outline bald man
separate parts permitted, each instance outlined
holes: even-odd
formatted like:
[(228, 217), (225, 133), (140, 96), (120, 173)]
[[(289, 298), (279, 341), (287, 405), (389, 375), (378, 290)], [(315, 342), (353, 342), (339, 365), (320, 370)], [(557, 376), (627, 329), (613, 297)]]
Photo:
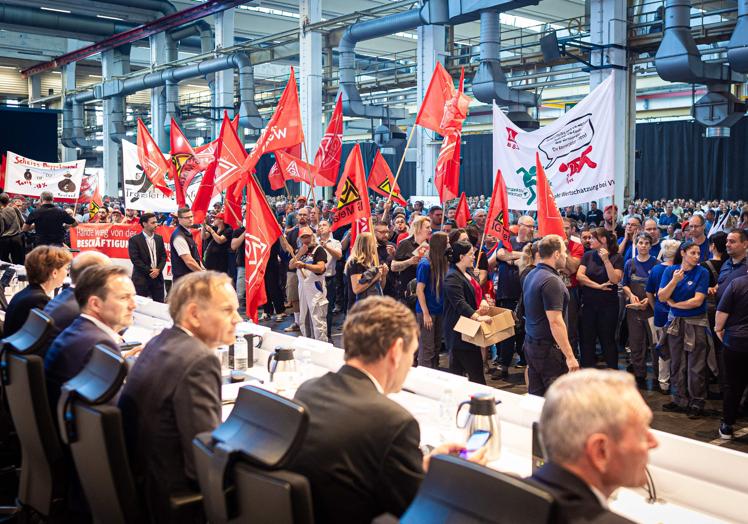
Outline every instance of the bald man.
[(52, 340), (62, 331), (69, 326), (80, 313), (80, 309), (74, 295), (74, 287), (78, 279), (84, 270), (93, 266), (103, 266), (111, 264), (111, 259), (107, 256), (97, 251), (86, 251), (75, 257), (70, 268), (70, 274), (72, 285), (64, 289), (44, 307), (44, 312), (51, 317), (54, 323)]

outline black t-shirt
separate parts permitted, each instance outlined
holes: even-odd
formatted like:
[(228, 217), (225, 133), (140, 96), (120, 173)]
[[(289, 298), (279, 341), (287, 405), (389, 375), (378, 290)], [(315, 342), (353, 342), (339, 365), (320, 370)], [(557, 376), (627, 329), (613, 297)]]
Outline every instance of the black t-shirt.
[(587, 224), (592, 224), (601, 225), (603, 221), (603, 212), (599, 208), (595, 210), (591, 210), (587, 213), (586, 220)]
[(322, 261), (326, 264), (328, 259), (326, 250), (323, 247), (318, 245), (314, 249), (312, 253), (308, 253), (300, 258), (301, 262), (312, 265)]
[[(413, 255), (413, 253), (419, 246), (415, 241), (415, 237), (411, 236), (402, 240), (398, 246), (394, 258), (395, 261), (402, 261), (410, 259)], [(406, 268), (398, 273), (398, 286), (399, 296), (404, 296), (408, 283), (412, 280), (416, 278), (417, 269), (417, 265), (413, 265)]]
[(730, 314), (725, 324), (724, 344), (731, 350), (744, 352), (748, 351), (748, 274), (732, 280), (723, 294), (717, 306), (717, 311)]
[(536, 340), (547, 341), (552, 344), (554, 340), (547, 317), (546, 311), (561, 311), (566, 320), (569, 298), (569, 293), (562, 279), (557, 271), (549, 266), (541, 263), (527, 275), (524, 281), (523, 297), (525, 317), (525, 329), (526, 335)]
[[(498, 280), (496, 290), (496, 299), (510, 299), (517, 300), (522, 292), (519, 277), (519, 269), (516, 265), (512, 265), (500, 260), (498, 267)], [(514, 253), (520, 253), (524, 247), (528, 242), (520, 242), (515, 235), (509, 239)]]
[[(237, 267), (245, 267), (245, 244), (244, 240), (240, 244), (236, 251), (236, 263)], [(241, 227), (233, 231), (233, 238), (240, 238), (244, 239), (245, 227)]]
[(75, 219), (62, 209), (52, 204), (44, 204), (30, 214), (26, 220), (26, 225), (34, 225), (36, 233), (38, 245), (62, 245), (64, 241), (65, 233), (64, 225), (76, 223)]
[(225, 226), (224, 230), (220, 234), (214, 226), (207, 226), (218, 234), (225, 237), (227, 239), (222, 245), (215, 241), (212, 236), (209, 237), (205, 249), (204, 259), (206, 269), (211, 269), (219, 271), (226, 271), (228, 264), (228, 255), (230, 247), (230, 241), (233, 237), (233, 231), (229, 226)]
[[(584, 254), (580, 264), (586, 267), (586, 276), (596, 283), (603, 284), (609, 280), (605, 267), (601, 258), (596, 250), (591, 250)], [(613, 285), (612, 289), (604, 291), (582, 286), (582, 291), (583, 301), (585, 305), (605, 305), (618, 304), (618, 294), (617, 287)], [(609, 255), (609, 259), (614, 269), (623, 270), (623, 259), (621, 255), (617, 253), (613, 255)]]

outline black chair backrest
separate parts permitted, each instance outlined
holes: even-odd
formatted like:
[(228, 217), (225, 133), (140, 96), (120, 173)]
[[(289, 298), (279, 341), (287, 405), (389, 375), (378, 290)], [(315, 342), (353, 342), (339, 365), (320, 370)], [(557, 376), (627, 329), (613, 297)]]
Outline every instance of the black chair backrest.
[(127, 365), (123, 358), (102, 345), (95, 345), (90, 359), (81, 372), (63, 385), (58, 406), (58, 419), (63, 441), (69, 446), (81, 484), (95, 523), (136, 523), (142, 521), (141, 507), (131, 472), (125, 443), (120, 410), (115, 406), (106, 404), (119, 392), (127, 373)]
[(304, 407), (288, 399), (254, 386), (246, 386), (240, 389), (234, 408), (225, 422), (211, 433), (199, 434), (193, 442), (197, 475), (203, 497), (203, 504), (207, 519), (213, 524), (236, 522), (266, 522), (276, 524), (311, 523), (313, 519), (311, 508), (311, 492), (306, 477), (280, 469), (293, 458), (304, 440), (308, 424), (308, 414)]
[(7, 400), (12, 420), (22, 448), (22, 463), (18, 499), (20, 503), (46, 516), (50, 515), (55, 507), (62, 502), (65, 485), (65, 476), (64, 458), (48, 401), (44, 371), (43, 357), (33, 353), (45, 344), (53, 320), (37, 309), (32, 309), (27, 321), (17, 333), (2, 340), (0, 351), (0, 375), (2, 379), (3, 393)]
[(400, 520), (401, 524), (413, 524), (427, 522), (431, 524), (545, 524), (551, 522), (554, 508), (554, 499), (549, 493), (522, 480), (450, 455), (441, 455), (431, 458), (428, 472), (415, 499)]

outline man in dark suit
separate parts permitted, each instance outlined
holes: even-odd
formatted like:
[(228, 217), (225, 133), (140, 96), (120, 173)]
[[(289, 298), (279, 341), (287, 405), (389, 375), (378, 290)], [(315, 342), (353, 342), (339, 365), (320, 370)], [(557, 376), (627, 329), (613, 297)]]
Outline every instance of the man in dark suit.
[(154, 213), (144, 213), (140, 218), (140, 224), (142, 228), (142, 233), (132, 236), (128, 243), (128, 251), (130, 259), (133, 265), (132, 280), (138, 295), (151, 298), (157, 302), (164, 302), (165, 294), (163, 272), (167, 259), (163, 237), (155, 233), (158, 223)]
[[(400, 390), (411, 366), (418, 346), (418, 327), (413, 313), (404, 305), (389, 297), (373, 296), (356, 303), (347, 315), (343, 330), (346, 363), (340, 370), (306, 382), (298, 389), (295, 398), (308, 408), (310, 419), (308, 431), (300, 451), (289, 468), (309, 478), (314, 501), (315, 521), (327, 523), (367, 523), (380, 514), (389, 513), (400, 516), (414, 498), (428, 465), (430, 455), (424, 456), (419, 449), (420, 432), (418, 423), (409, 412), (384, 395)], [(462, 449), (460, 444), (445, 444), (435, 449), (433, 453), (449, 453)], [(480, 462), (484, 452), (480, 451), (471, 459)]]
[(96, 344), (103, 344), (120, 354), (119, 345), (123, 342), (119, 332), (132, 324), (135, 307), (135, 290), (127, 270), (120, 266), (91, 266), (81, 274), (74, 291), (81, 313), (53, 342), (46, 354), (44, 364), (51, 407), (55, 410), (62, 385), (80, 372), (88, 361)]
[(152, 522), (170, 522), (169, 498), (175, 494), (198, 490), (191, 442), (198, 433), (212, 431), (221, 422), (221, 368), (214, 350), (219, 346), (235, 342), (235, 325), (242, 320), (238, 313), (238, 301), (230, 279), (227, 275), (211, 271), (186, 274), (172, 288), (169, 299), (169, 308), (174, 324), (147, 343), (129, 374), (119, 402), (123, 417), (123, 423), (136, 481), (146, 501)]
[(558, 514), (555, 522), (564, 523), (630, 524), (631, 521), (609, 510), (607, 500), (618, 487), (640, 487), (647, 483), (646, 468), (649, 450), (659, 445), (650, 428), (652, 414), (637, 389), (633, 375), (620, 371), (587, 369), (564, 375), (556, 380), (547, 390), (540, 420), (541, 439), (545, 446), (547, 462), (528, 480), (553, 494), (558, 504)]
[(56, 296), (46, 304), (43, 311), (52, 318), (54, 324), (52, 330), (52, 339), (69, 326), (80, 314), (80, 308), (76, 300), (74, 292), (74, 288), (82, 272), (89, 267), (94, 266), (105, 266), (111, 264), (109, 257), (97, 251), (86, 251), (78, 255), (72, 262), (70, 268), (70, 276), (72, 285), (64, 289)]

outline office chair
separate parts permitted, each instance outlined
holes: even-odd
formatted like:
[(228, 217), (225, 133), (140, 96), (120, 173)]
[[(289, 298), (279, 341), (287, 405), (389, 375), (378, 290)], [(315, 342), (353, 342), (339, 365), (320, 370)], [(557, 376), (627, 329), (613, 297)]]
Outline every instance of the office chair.
[(554, 499), (549, 493), (522, 480), (451, 455), (438, 455), (431, 459), (428, 472), (414, 500), (400, 520), (401, 524), (419, 524), (425, 522), (432, 524), (551, 524), (554, 507)]
[(120, 410), (115, 406), (108, 404), (121, 388), (127, 373), (127, 366), (124, 359), (103, 345), (95, 345), (90, 359), (81, 372), (63, 385), (57, 409), (58, 421), (63, 442), (68, 445), (94, 522), (99, 523), (125, 524), (143, 522), (140, 503), (130, 469), (123, 431)]
[(0, 349), (0, 377), (14, 427), (21, 444), (21, 471), (17, 501), (21, 509), (29, 508), (45, 517), (57, 512), (62, 507), (65, 488), (65, 476), (64, 458), (48, 402), (44, 372), (43, 357), (34, 353), (47, 344), (53, 321), (39, 309), (32, 309), (27, 320), (19, 331), (3, 340)]
[(234, 408), (224, 423), (211, 433), (200, 434), (193, 441), (196, 468), (207, 519), (213, 524), (245, 523), (260, 524), (313, 524), (313, 517), (310, 485), (304, 476), (282, 469), (295, 455), (303, 442), (308, 424), (308, 414), (304, 407), (288, 399), (254, 386), (246, 386), (240, 389)]

